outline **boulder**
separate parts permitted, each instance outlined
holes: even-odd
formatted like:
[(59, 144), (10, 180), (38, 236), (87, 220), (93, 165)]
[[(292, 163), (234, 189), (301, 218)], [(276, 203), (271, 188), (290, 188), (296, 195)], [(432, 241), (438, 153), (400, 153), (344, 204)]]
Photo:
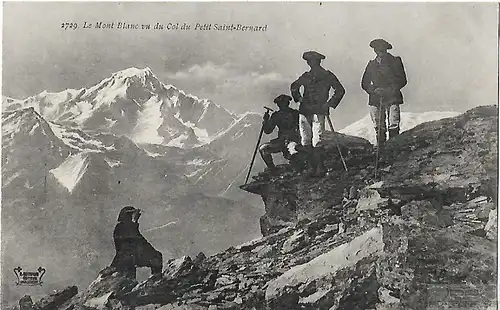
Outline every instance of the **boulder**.
[(281, 252), (284, 253), (291, 253), (301, 249), (304, 245), (305, 245), (306, 241), (305, 235), (303, 230), (299, 230), (301, 231), (297, 231), (285, 241), (282, 247)]
[(76, 286), (72, 286), (55, 292), (45, 297), (38, 301), (35, 305), (36, 309), (44, 310), (55, 309), (61, 306), (77, 294), (78, 290)]
[[(349, 290), (352, 283), (350, 276), (355, 276), (355, 269), (362, 268), (360, 265), (370, 265), (368, 269), (372, 267), (372, 262), (370, 259), (382, 253), (384, 247), (381, 228), (374, 228), (359, 236), (351, 241), (343, 244), (324, 254), (319, 256), (307, 263), (293, 267), (278, 278), (268, 282), (265, 296), (270, 308), (275, 309), (280, 309), (286, 305), (288, 305), (293, 308), (298, 306), (302, 292), (297, 288), (302, 287), (307, 287), (310, 283), (315, 283), (315, 295), (310, 294), (308, 298), (302, 299), (302, 303), (307, 303), (317, 307), (332, 307), (338, 302), (338, 298), (342, 296), (342, 292)], [(329, 294), (331, 288), (328, 288), (330, 281), (334, 281), (339, 285), (335, 287), (336, 293)], [(328, 295), (328, 302), (323, 298)], [(352, 269), (353, 273), (347, 272)]]
[(372, 210), (377, 209), (383, 206), (386, 206), (389, 199), (387, 198), (382, 198), (377, 190), (379, 188), (382, 186), (383, 182), (379, 182), (363, 188), (359, 191), (359, 198), (356, 207), (356, 211)]

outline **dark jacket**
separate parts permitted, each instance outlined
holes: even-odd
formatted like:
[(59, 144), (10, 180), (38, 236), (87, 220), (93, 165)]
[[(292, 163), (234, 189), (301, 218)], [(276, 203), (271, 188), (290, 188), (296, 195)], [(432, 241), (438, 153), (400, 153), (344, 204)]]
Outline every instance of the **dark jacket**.
[[(336, 108), (345, 94), (345, 90), (344, 88), (338, 79), (331, 71), (322, 68), (319, 70), (314, 72), (310, 71), (303, 73), (298, 79), (292, 83), (290, 88), (292, 96), (295, 102), (300, 102), (299, 111), (300, 113), (305, 115), (320, 114), (328, 114), (328, 107)], [(330, 88), (334, 89), (334, 95), (328, 100)], [(300, 86), (304, 86), (303, 97), (300, 93)]]
[(272, 114), (269, 120), (264, 122), (263, 128), (265, 133), (268, 134), (272, 133), (276, 126), (278, 127), (278, 139), (281, 139), (291, 141), (296, 141), (296, 142), (300, 140), (299, 127), (299, 111), (288, 107), (288, 108), (278, 110)]
[(147, 241), (139, 231), (139, 223), (134, 222), (130, 221), (123, 221), (125, 222), (120, 222), (116, 225), (113, 233), (113, 237), (115, 245), (116, 252), (126, 252), (132, 254), (136, 254), (137, 247), (142, 244), (148, 243)]
[(138, 216), (134, 222), (132, 219), (134, 212), (140, 211), (131, 206), (126, 206), (121, 210), (113, 233), (113, 237), (116, 253), (111, 264), (114, 267), (118, 270), (126, 270), (129, 272), (137, 267), (151, 267), (152, 273), (158, 273), (162, 271), (163, 260), (161, 252), (157, 251), (144, 237), (139, 230)]
[(389, 53), (388, 53), (382, 58), (379, 64), (376, 59), (370, 60), (365, 69), (360, 86), (369, 94), (369, 105), (374, 106), (379, 106), (381, 97), (373, 92), (376, 88), (384, 88), (386, 93), (382, 98), (384, 103), (393, 104), (403, 104), (403, 96), (400, 90), (402, 88), (407, 84), (407, 80), (405, 70), (401, 58), (398, 56), (396, 57)]

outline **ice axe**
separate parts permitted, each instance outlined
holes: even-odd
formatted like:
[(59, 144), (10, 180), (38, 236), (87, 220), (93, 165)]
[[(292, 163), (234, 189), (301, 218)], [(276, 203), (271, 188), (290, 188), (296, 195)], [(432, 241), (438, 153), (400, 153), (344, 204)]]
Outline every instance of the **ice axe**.
[[(384, 108), (383, 104), (383, 100), (381, 96), (379, 103), (378, 120), (378, 129), (376, 130), (377, 140), (376, 158), (375, 161), (375, 169), (374, 178), (377, 179), (378, 175), (378, 166), (380, 158), (380, 138), (381, 134), (380, 133), (381, 127), (382, 113), (382, 109)], [(384, 134), (385, 136), (385, 132), (384, 130)]]
[(330, 114), (326, 114), (326, 117), (333, 134), (333, 136), (334, 142), (337, 147), (341, 160), (346, 171), (348, 171), (348, 169), (342, 154), (338, 143), (336, 140), (335, 135), (335, 131), (333, 125), (333, 124), (329, 115)]
[[(261, 129), (259, 134), (257, 142), (252, 158), (247, 175), (245, 180), (245, 184), (247, 184), (254, 162), (256, 156), (260, 143), (263, 134), (264, 128), (264, 123), (262, 123)], [(264, 106), (264, 107), (266, 110), (265, 115), (269, 115), (270, 111), (274, 111), (273, 109), (269, 108)]]

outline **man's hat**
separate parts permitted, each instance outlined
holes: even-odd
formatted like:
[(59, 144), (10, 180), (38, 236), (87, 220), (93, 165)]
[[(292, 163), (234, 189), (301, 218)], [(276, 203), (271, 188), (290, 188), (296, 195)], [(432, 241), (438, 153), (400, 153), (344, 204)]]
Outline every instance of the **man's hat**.
[(289, 95), (281, 94), (274, 99), (274, 103), (278, 104), (281, 103), (288, 103), (293, 99)]
[(370, 47), (377, 49), (385, 50), (392, 49), (392, 45), (383, 39), (375, 39), (370, 42)]
[(120, 221), (130, 220), (132, 217), (132, 213), (137, 209), (131, 206), (126, 206), (122, 208), (119, 214), (117, 221), (122, 222)]
[(305, 60), (310, 60), (317, 59), (321, 60), (326, 58), (325, 56), (315, 51), (306, 51), (308, 52), (304, 52), (302, 58)]

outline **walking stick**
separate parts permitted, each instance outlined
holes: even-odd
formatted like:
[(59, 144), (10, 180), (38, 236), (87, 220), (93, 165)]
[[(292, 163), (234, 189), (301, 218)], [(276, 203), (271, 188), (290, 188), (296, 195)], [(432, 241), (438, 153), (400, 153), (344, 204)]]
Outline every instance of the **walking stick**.
[[(259, 134), (257, 142), (252, 158), (247, 175), (245, 180), (245, 184), (247, 184), (251, 171), (256, 155), (258, 150), (263, 133), (264, 129), (264, 123), (263, 123)], [(274, 111), (272, 109), (265, 107), (263, 107), (267, 110), (265, 114), (269, 114), (270, 111)]]
[[(380, 147), (380, 138), (381, 122), (381, 118), (383, 106), (383, 102), (382, 98), (380, 98), (379, 105), (379, 112), (378, 127), (378, 131), (376, 132), (377, 138), (376, 136), (377, 144), (376, 158), (375, 165), (375, 176), (374, 174), (375, 179), (377, 179), (378, 165), (379, 161)], [(384, 134), (385, 136), (385, 131)]]
[(327, 117), (328, 122), (333, 133), (334, 141), (335, 145), (336, 144), (338, 151), (340, 155), (341, 160), (346, 171), (348, 171), (348, 169), (342, 154), (338, 143), (337, 142), (335, 138), (335, 132), (332, 121), (331, 120), (329, 114), (326, 114), (326, 119)]

